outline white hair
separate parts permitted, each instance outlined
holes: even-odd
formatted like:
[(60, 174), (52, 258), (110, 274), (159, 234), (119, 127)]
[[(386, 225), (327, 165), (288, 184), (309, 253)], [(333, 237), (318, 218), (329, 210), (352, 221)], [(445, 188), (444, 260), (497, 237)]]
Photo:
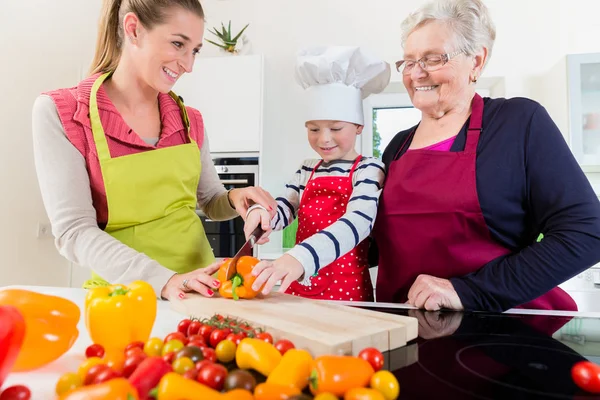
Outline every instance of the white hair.
[(487, 62), (491, 56), (496, 34), (495, 27), (488, 10), (481, 0), (434, 0), (427, 3), (411, 14), (403, 21), (401, 27), (403, 48), (409, 35), (417, 29), (431, 22), (439, 21), (448, 25), (455, 35), (455, 49), (447, 49), (447, 51), (461, 50), (468, 55), (473, 55), (484, 47), (488, 50)]

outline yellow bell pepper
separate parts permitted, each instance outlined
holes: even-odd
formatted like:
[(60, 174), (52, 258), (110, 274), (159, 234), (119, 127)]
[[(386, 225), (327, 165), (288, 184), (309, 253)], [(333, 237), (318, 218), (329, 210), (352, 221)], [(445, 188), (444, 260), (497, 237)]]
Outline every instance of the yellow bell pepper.
[(101, 345), (108, 350), (124, 350), (126, 346), (132, 342), (139, 341), (146, 342), (149, 338), (156, 318), (157, 306), (157, 298), (151, 285), (142, 281), (136, 281), (127, 286), (118, 284), (104, 287), (93, 288), (88, 293), (85, 300), (85, 313), (86, 327), (93, 342)]
[(236, 350), (236, 361), (239, 368), (244, 369), (253, 369), (266, 377), (268, 377), (280, 362), (282, 358), (281, 353), (276, 349), (274, 345), (263, 340), (252, 338), (244, 338), (239, 344)]
[(287, 386), (293, 386), (301, 391), (308, 385), (312, 370), (313, 362), (313, 358), (308, 351), (300, 349), (289, 349), (283, 356), (280, 363), (275, 368), (268, 377), (266, 382), (269, 383)]
[(162, 377), (158, 385), (156, 392), (156, 400), (221, 400), (223, 395), (219, 392), (197, 381), (185, 378), (181, 375), (171, 371)]

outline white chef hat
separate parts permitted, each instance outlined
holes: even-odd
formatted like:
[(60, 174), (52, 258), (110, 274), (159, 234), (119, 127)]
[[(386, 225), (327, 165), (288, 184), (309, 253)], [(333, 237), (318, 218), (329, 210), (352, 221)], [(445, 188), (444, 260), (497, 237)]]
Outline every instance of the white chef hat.
[(390, 81), (391, 71), (389, 64), (359, 47), (349, 46), (333, 46), (329, 47), (316, 47), (303, 50), (298, 53), (295, 71), (295, 77), (297, 81), (305, 90), (305, 99), (306, 121), (315, 120), (333, 120), (349, 122), (364, 125), (362, 102), (369, 95), (383, 91)]

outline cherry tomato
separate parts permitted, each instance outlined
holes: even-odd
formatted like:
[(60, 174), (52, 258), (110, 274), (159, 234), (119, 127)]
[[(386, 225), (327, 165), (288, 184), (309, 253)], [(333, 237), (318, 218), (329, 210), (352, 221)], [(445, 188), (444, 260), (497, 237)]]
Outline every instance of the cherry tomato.
[(223, 328), (225, 329), (217, 329), (211, 332), (209, 343), (210, 343), (211, 347), (216, 348), (216, 347), (221, 341), (226, 339), (229, 334), (231, 333), (231, 329), (227, 328)]
[(200, 371), (204, 366), (212, 364), (213, 362), (209, 360), (205, 359), (200, 361), (195, 364), (195, 369), (198, 371)]
[(178, 352), (176, 353), (175, 358), (179, 358), (184, 357), (190, 358), (194, 363), (196, 363), (200, 361), (204, 358), (202, 349), (198, 347), (194, 346), (186, 346)]
[(215, 351), (217, 358), (220, 362), (227, 363), (234, 360), (236, 352), (237, 347), (235, 343), (229, 340), (223, 340), (216, 345)]
[(73, 390), (82, 386), (83, 386), (83, 380), (81, 376), (76, 373), (69, 372), (62, 375), (58, 380), (55, 386), (55, 391), (58, 396), (60, 396), (71, 390)]
[(212, 332), (214, 329), (212, 326), (208, 325), (202, 325), (199, 329), (197, 333), (203, 336), (205, 343), (210, 343), (210, 336)]
[(173, 340), (177, 340), (181, 341), (184, 345), (187, 344), (188, 340), (184, 333), (178, 332), (172, 332), (165, 337), (164, 342), (165, 344)]
[(92, 344), (86, 348), (86, 353), (85, 351), (86, 358), (97, 357), (102, 358), (104, 355), (105, 351), (102, 345), (98, 344)]
[(164, 355), (173, 352), (175, 353), (179, 351), (184, 348), (184, 343), (177, 339), (174, 339), (164, 344), (161, 355)]
[(189, 343), (192, 342), (201, 342), (205, 345), (206, 344), (205, 340), (203, 336), (199, 334), (194, 334), (196, 335), (189, 336), (187, 345), (191, 344)]
[(144, 352), (149, 356), (160, 356), (162, 352), (162, 349), (164, 344), (162, 339), (158, 338), (154, 337), (156, 338), (151, 338), (145, 343), (144, 348)]
[(194, 380), (194, 382), (197, 378), (198, 371), (196, 368), (192, 368), (184, 373), (182, 376), (187, 379)]
[(143, 349), (142, 349), (138, 347), (133, 347), (125, 351), (124, 356), (125, 354), (125, 358), (131, 357), (136, 354), (141, 354), (146, 355), (146, 354)]
[(131, 355), (125, 359), (123, 366), (122, 375), (127, 378), (131, 375), (143, 360), (147, 357), (145, 353), (141, 352), (137, 353)]
[(113, 379), (121, 377), (120, 373), (111, 368), (106, 368), (97, 374), (92, 382), (92, 384), (98, 384), (106, 382)]
[(600, 393), (600, 366), (590, 361), (580, 361), (573, 366), (571, 370), (571, 375), (574, 382), (582, 389), (591, 393)]
[(195, 369), (195, 365), (194, 363), (190, 358), (186, 357), (182, 357), (175, 359), (172, 364), (173, 370), (173, 371), (181, 375), (190, 370)]
[(218, 391), (222, 390), (224, 385), (225, 379), (227, 375), (227, 369), (223, 365), (219, 364), (212, 363), (204, 366), (198, 373), (197, 377), (197, 381)]
[(23, 385), (15, 385), (7, 388), (3, 390), (0, 396), (0, 400), (29, 400), (31, 397), (31, 391), (27, 386)]
[(188, 335), (188, 330), (190, 325), (192, 321), (189, 319), (184, 319), (179, 322), (177, 327), (177, 331), (180, 332), (186, 336)]
[(256, 338), (267, 342), (273, 344), (273, 338), (271, 334), (267, 332), (260, 332), (256, 334)]
[(187, 346), (188, 347), (196, 347), (202, 350), (207, 347), (205, 342), (203, 341), (190, 341)]
[(77, 372), (78, 374), (82, 379), (84, 381), (90, 368), (96, 365), (103, 364), (105, 365), (104, 361), (100, 358), (96, 357), (92, 357), (85, 360), (79, 367)]
[(376, 372), (382, 369), (384, 364), (384, 358), (381, 352), (375, 348), (372, 347), (363, 349), (359, 352), (358, 357), (363, 359), (371, 364), (375, 372)]
[(199, 331), (203, 325), (200, 321), (191, 321), (189, 325), (188, 326), (187, 335), (188, 337), (199, 333)]
[(105, 370), (110, 369), (110, 367), (105, 364), (97, 364), (88, 369), (86, 374), (83, 380), (83, 384), (85, 385), (89, 385), (93, 383), (98, 375)]
[(145, 343), (141, 341), (137, 341), (131, 343), (126, 346), (124, 352), (126, 353), (132, 349), (133, 349), (137, 348), (143, 351)]
[(294, 344), (290, 341), (285, 339), (281, 339), (276, 342), (274, 346), (283, 356), (288, 350), (295, 348)]
[(202, 349), (203, 355), (205, 360), (208, 360), (214, 363), (217, 362), (217, 356), (215, 350), (209, 347), (205, 347), (207, 348)]
[(163, 360), (168, 363), (171, 364), (175, 358), (175, 357), (177, 353), (173, 352), (169, 352), (162, 356)]
[(384, 396), (376, 390), (371, 388), (353, 388), (346, 392), (344, 396), (344, 400), (385, 400)]
[(398, 381), (394, 375), (390, 371), (382, 370), (375, 373), (371, 378), (370, 383), (370, 387), (380, 392), (384, 396), (385, 400), (394, 400), (398, 398), (400, 390), (400, 387)]
[(231, 341), (237, 346), (241, 341), (243, 339), (247, 336), (244, 332), (240, 332), (238, 333), (231, 333), (227, 336), (226, 340), (230, 340)]

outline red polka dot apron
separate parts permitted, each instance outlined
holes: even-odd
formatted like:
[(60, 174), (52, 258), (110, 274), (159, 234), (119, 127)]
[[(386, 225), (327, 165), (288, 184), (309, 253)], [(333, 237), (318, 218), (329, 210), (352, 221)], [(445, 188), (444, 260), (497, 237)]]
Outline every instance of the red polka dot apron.
[[(334, 300), (357, 301), (373, 301), (373, 290), (368, 268), (368, 262), (367, 258), (369, 243), (367, 238), (361, 242), (354, 248), (329, 265), (321, 267), (316, 274), (312, 276), (310, 285), (303, 285), (297, 282), (291, 284), (286, 293), (308, 298)], [(353, 174), (363, 156), (359, 156), (353, 164), (348, 176), (334, 176), (312, 177), (321, 164), (322, 160), (314, 167), (301, 198), (298, 213), (298, 227), (296, 239), (297, 244), (326, 228), (337, 221), (345, 214), (348, 202), (353, 190)], [(332, 240), (324, 235), (322, 240)]]

